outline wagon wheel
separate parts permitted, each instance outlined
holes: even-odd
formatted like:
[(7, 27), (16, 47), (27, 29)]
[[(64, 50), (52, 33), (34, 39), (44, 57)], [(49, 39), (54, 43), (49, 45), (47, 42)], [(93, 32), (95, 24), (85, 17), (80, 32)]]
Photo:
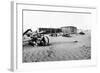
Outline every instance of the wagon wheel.
[(45, 35), (46, 45), (49, 45), (49, 38), (46, 36)]
[(43, 36), (40, 42), (41, 47), (42, 46), (46, 46), (49, 45), (49, 38), (47, 36)]

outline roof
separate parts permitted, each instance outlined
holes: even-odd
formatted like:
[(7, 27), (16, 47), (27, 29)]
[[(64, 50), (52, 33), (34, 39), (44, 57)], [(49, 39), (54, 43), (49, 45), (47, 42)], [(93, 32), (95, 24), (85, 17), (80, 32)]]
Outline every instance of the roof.
[(65, 27), (60, 27), (63, 28), (78, 28), (74, 26), (63, 26)]

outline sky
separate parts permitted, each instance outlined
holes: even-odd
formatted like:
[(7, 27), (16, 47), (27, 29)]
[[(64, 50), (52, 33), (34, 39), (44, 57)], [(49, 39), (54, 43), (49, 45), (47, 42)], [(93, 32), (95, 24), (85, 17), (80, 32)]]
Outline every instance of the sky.
[(85, 29), (83, 30), (91, 29), (91, 14), (83, 14), (73, 13), (69, 13), (55, 12), (49, 12), (35, 11), (24, 11), (23, 14), (23, 31), (27, 30), (28, 29), (32, 29), (34, 31), (41, 27), (46, 28), (59, 28), (65, 26), (74, 26), (78, 28), (79, 29)]

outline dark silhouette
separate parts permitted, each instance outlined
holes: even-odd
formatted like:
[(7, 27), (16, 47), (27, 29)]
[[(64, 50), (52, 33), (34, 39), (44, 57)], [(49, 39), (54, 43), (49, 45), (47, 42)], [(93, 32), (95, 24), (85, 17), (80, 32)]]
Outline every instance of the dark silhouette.
[(32, 31), (31, 32), (33, 31), (31, 29), (27, 29), (23, 34), (24, 37), (25, 33), (26, 35), (28, 31)]

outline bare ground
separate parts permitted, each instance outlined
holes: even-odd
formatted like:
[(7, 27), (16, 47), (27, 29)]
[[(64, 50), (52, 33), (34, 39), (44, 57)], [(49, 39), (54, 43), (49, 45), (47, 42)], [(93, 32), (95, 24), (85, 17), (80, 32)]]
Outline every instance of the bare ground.
[[(27, 45), (25, 46), (23, 46), (23, 62), (34, 62), (49, 61), (57, 61), (72, 60), (82, 60), (91, 59), (91, 36), (90, 32), (86, 32), (86, 34), (84, 35), (72, 35), (72, 37), (61, 37), (63, 36), (55, 37), (49, 37), (50, 41), (50, 45), (48, 46), (43, 47), (39, 47), (35, 46), (35, 47)], [(74, 41), (79, 41), (77, 42)]]

